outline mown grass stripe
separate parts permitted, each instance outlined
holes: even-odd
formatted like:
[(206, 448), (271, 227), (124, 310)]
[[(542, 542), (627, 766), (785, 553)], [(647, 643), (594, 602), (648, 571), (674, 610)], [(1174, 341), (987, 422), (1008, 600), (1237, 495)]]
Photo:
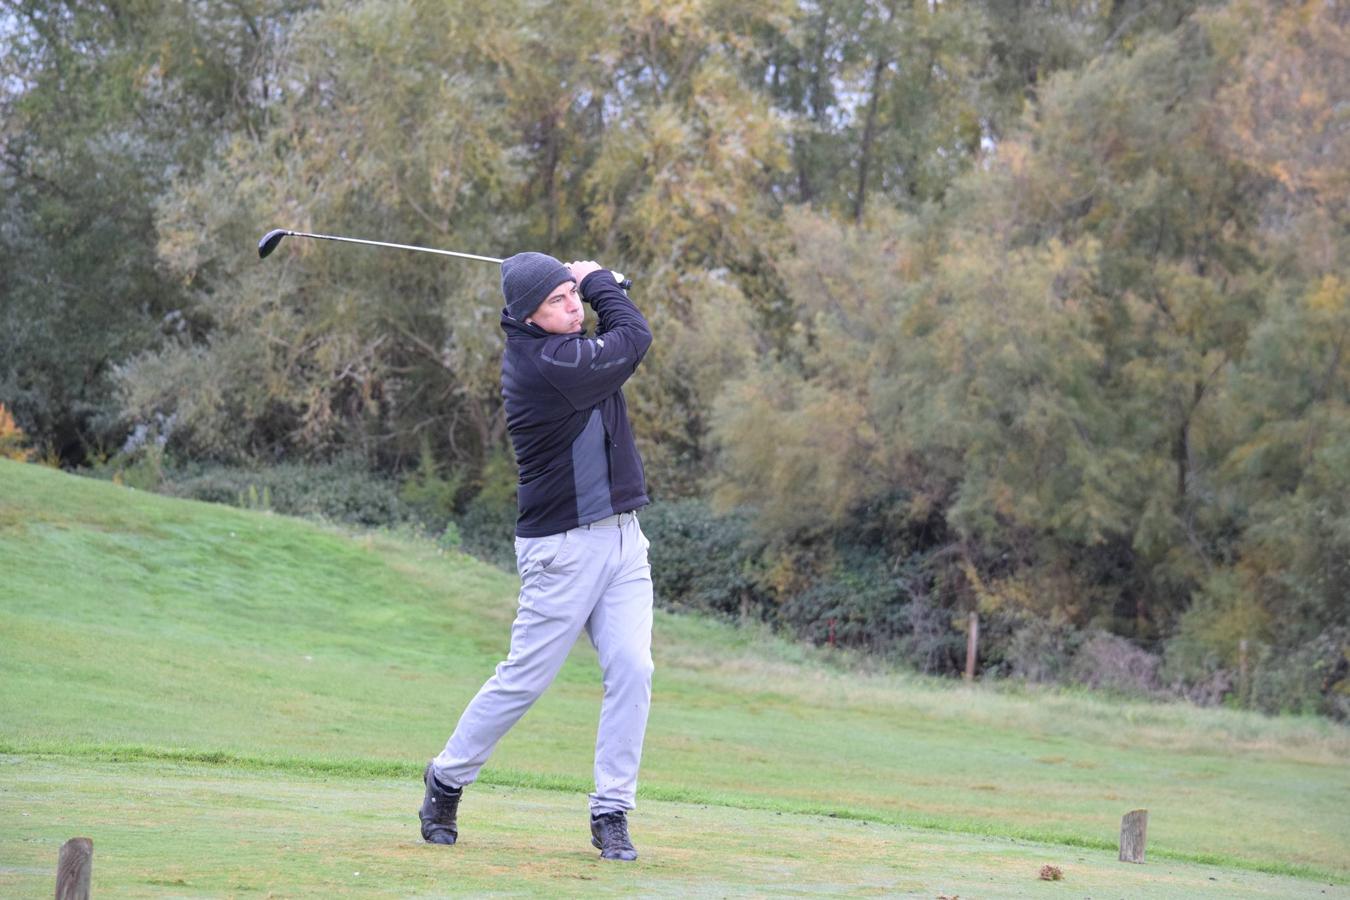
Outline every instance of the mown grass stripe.
[[(243, 754), (227, 751), (142, 745), (0, 740), (0, 754), (38, 758), (73, 758), (103, 762), (165, 762), (227, 768), (251, 772), (269, 772), (349, 778), (420, 778), (425, 763), (355, 758), (333, 758)], [(640, 799), (829, 818), (1100, 851), (1117, 850), (1114, 840), (1088, 838), (1015, 827), (996, 828), (985, 824), (874, 811), (862, 811), (829, 805), (720, 792), (711, 792), (649, 784), (638, 789)], [(1261, 873), (1319, 880), (1332, 884), (1350, 884), (1350, 878), (1317, 867), (1209, 853), (1178, 852), (1154, 846), (1148, 849), (1150, 858), (1234, 868)], [(486, 785), (566, 792), (587, 792), (592, 785), (582, 778), (539, 774), (499, 768), (483, 770), (478, 781)]]

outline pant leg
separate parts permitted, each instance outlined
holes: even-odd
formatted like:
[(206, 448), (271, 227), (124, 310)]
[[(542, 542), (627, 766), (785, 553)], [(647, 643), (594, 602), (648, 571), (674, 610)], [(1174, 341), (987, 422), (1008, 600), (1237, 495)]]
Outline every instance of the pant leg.
[(597, 738), (594, 768), (595, 792), (589, 796), (592, 815), (634, 809), (638, 774), (651, 696), (653, 664), (651, 654), (653, 590), (647, 554), (648, 543), (634, 517), (621, 527), (622, 564), (593, 609), (586, 627), (598, 654), (603, 676), (603, 697)]
[(582, 528), (543, 538), (518, 538), (517, 555), (522, 584), (509, 653), (463, 712), (443, 751), (432, 761), (436, 777), (443, 783), (458, 787), (473, 782), (501, 738), (517, 722), (554, 679), (583, 628), (605, 583), (603, 560), (595, 559)]

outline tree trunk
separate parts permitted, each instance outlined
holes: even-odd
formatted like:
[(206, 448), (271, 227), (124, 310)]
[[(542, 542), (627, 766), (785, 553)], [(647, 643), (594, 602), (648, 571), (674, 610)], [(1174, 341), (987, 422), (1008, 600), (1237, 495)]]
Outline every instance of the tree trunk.
[(867, 179), (872, 145), (874, 141), (882, 80), (889, 63), (888, 57), (880, 55), (874, 67), (871, 82), (871, 90), (860, 151), (858, 177), (853, 214), (854, 223), (861, 223), (864, 210)]
[[(809, 121), (818, 126), (824, 123), (828, 105), (822, 96), (825, 71), (827, 67), (826, 55), (829, 21), (829, 14), (822, 10), (812, 49), (812, 72), (804, 102), (810, 111)], [(811, 160), (799, 142), (797, 149), (797, 167), (799, 200), (804, 203), (810, 203), (815, 194), (811, 179)], [(813, 133), (806, 136), (808, 143), (815, 137)]]
[(1176, 482), (1175, 486), (1176, 506), (1179, 512), (1184, 506), (1186, 497), (1189, 472), (1189, 432), (1190, 418), (1188, 414), (1183, 420), (1176, 435), (1174, 443), (1174, 459), (1176, 471)]

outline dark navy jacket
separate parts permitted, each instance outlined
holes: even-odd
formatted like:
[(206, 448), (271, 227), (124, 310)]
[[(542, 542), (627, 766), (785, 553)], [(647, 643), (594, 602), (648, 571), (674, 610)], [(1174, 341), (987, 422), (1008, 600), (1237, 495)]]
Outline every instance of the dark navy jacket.
[(502, 386), (508, 427), (519, 468), (517, 536), (542, 537), (649, 504), (642, 463), (634, 442), (621, 386), (632, 374), (653, 340), (648, 323), (607, 269), (588, 274), (580, 286), (583, 299), (594, 307), (599, 321), (594, 338), (581, 333), (557, 335), (502, 314), (501, 324), (507, 338), (502, 363)]

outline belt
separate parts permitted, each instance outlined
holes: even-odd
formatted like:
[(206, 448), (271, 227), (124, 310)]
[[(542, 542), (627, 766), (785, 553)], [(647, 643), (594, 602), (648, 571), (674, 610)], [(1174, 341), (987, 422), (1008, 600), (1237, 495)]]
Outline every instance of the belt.
[(592, 529), (602, 527), (619, 527), (637, 520), (637, 512), (633, 510), (615, 514), (578, 527), (583, 527), (588, 529)]

